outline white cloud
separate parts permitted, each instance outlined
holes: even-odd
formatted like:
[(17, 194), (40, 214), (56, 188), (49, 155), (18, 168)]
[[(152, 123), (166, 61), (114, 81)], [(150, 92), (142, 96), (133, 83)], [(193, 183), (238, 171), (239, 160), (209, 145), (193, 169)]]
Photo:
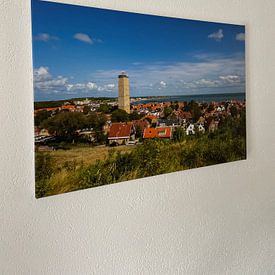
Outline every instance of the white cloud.
[(107, 84), (106, 87), (108, 89), (114, 89), (115, 88), (115, 84)]
[(72, 92), (73, 91), (87, 91), (85, 92), (92, 91), (106, 91), (107, 89), (107, 85), (102, 86), (98, 86), (96, 83), (92, 82), (86, 82), (88, 83), (84, 83), (68, 84), (67, 86), (67, 90)]
[(245, 39), (245, 33), (238, 33), (236, 36), (236, 40), (240, 41), (244, 41)]
[[(245, 63), (243, 55), (226, 56), (216, 55), (214, 56), (205, 54), (196, 59), (196, 62), (179, 62), (171, 64), (158, 64), (154, 63), (139, 67), (125, 68), (126, 69), (130, 79), (130, 86), (131, 90), (143, 91), (143, 89), (156, 88), (161, 87), (165, 85), (167, 89), (170, 89), (177, 84), (180, 87), (185, 87), (184, 82), (189, 84), (199, 80), (216, 80), (222, 82), (219, 76), (228, 78), (227, 82), (228, 84), (230, 80), (233, 81), (234, 76), (240, 76), (242, 79), (244, 75), (244, 65)], [(123, 69), (120, 68), (116, 69), (103, 71), (101, 70), (93, 74), (94, 79), (97, 79), (106, 82), (111, 80), (116, 83), (118, 74)], [(224, 79), (222, 83), (226, 83)], [(210, 84), (215, 86), (215, 83)], [(231, 80), (228, 76), (231, 76)]]
[(88, 81), (78, 82), (73, 78), (69, 76), (66, 77), (62, 76), (57, 77), (50, 74), (50, 70), (46, 67), (37, 68), (34, 72), (35, 85), (36, 91), (40, 91), (49, 94), (55, 91), (61, 97), (65, 97), (68, 93), (81, 96), (81, 93), (85, 93), (89, 92), (94, 96), (100, 96), (104, 93), (108, 93), (109, 96), (117, 96), (117, 78), (122, 70), (126, 70), (129, 77), (131, 95), (135, 95), (174, 94), (195, 93), (219, 91), (226, 92), (244, 91), (245, 87), (245, 60), (243, 54), (228, 55), (217, 55), (205, 54), (198, 57), (193, 56), (194, 61), (190, 62), (161, 63), (157, 62), (140, 66), (132, 66), (128, 68), (119, 68), (108, 70), (99, 70), (91, 74)]
[(99, 85), (94, 82), (74, 83), (69, 83), (69, 78), (61, 76), (53, 77), (50, 73), (48, 67), (42, 67), (44, 66), (34, 69), (34, 88), (37, 90), (48, 93), (60, 93), (67, 94), (65, 93), (71, 94), (79, 92), (87, 92), (91, 91), (104, 92), (110, 92), (114, 90), (116, 86), (112, 83)]
[(201, 88), (215, 88), (234, 87), (239, 86), (244, 83), (244, 77), (242, 77), (235, 75), (226, 75), (224, 76), (220, 76), (216, 78), (212, 79), (206, 79), (204, 78), (197, 80), (189, 82), (182, 82), (182, 83), (181, 87), (188, 88), (196, 89)]
[(219, 85), (219, 81), (215, 80), (203, 79), (199, 79), (201, 80), (198, 80), (194, 82), (194, 86), (199, 87), (217, 87)]
[(53, 78), (49, 71), (48, 67), (43, 67), (43, 66), (36, 69), (34, 69), (34, 88), (42, 91), (57, 90), (62, 90), (62, 91), (66, 90), (67, 80), (69, 80), (65, 77), (59, 76), (55, 78)]
[(88, 82), (86, 85), (86, 86), (89, 90), (93, 90), (97, 89), (97, 84), (92, 82)]
[(33, 37), (34, 39), (35, 40), (40, 41), (47, 42), (51, 40), (58, 40), (60, 39), (56, 36), (53, 36), (47, 33), (40, 33)]
[(234, 75), (228, 75), (226, 76), (220, 76), (219, 79), (220, 79), (226, 83), (234, 84), (236, 83), (240, 83), (241, 79), (240, 76)]
[(75, 38), (77, 40), (78, 40), (85, 43), (92, 44), (93, 44), (93, 40), (92, 39), (89, 35), (82, 33), (77, 33), (72, 37)]
[(49, 71), (48, 67), (42, 67), (44, 66), (40, 67), (34, 70), (34, 80), (37, 82), (49, 79), (51, 76), (49, 72)]
[(216, 32), (212, 33), (208, 35), (208, 38), (213, 39), (216, 41), (220, 41), (222, 40), (224, 36), (223, 34), (223, 30), (221, 29), (220, 29)]
[(99, 86), (97, 90), (100, 92), (110, 92), (114, 91), (115, 87), (115, 84), (108, 84), (100, 86)]
[(159, 83), (162, 88), (165, 88), (167, 86), (166, 82), (162, 81), (159, 82)]
[(55, 90), (55, 89), (64, 90), (68, 79), (64, 77), (60, 76), (53, 78), (51, 74), (49, 73), (49, 69), (50, 68), (41, 66), (41, 67), (38, 68), (34, 70), (34, 85), (35, 89), (38, 89), (42, 91)]
[(81, 90), (88, 89), (87, 84), (81, 83), (77, 83), (75, 84), (68, 84), (66, 88), (68, 91), (77, 91)]

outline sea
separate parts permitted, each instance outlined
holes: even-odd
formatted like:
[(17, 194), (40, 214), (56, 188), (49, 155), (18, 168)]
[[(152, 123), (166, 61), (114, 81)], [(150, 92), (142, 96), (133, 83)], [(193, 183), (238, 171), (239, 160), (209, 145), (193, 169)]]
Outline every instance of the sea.
[(203, 103), (216, 102), (224, 102), (234, 100), (241, 101), (245, 101), (245, 93), (225, 93), (221, 94), (209, 94), (189, 95), (185, 95), (167, 96), (155, 97), (147, 98), (149, 97), (133, 102), (132, 104), (136, 105), (137, 104), (144, 104), (152, 102), (168, 102), (172, 101), (185, 102), (183, 101), (189, 102), (193, 100), (197, 102)]

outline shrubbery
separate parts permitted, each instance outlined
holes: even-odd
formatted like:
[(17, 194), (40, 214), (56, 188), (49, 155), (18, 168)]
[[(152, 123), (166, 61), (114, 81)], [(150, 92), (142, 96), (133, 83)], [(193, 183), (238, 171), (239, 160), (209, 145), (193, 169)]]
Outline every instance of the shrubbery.
[(37, 198), (45, 196), (50, 190), (49, 180), (56, 170), (55, 169), (55, 164), (53, 160), (50, 156), (49, 154), (41, 153), (36, 152), (35, 157), (35, 174), (36, 186), (35, 190)]

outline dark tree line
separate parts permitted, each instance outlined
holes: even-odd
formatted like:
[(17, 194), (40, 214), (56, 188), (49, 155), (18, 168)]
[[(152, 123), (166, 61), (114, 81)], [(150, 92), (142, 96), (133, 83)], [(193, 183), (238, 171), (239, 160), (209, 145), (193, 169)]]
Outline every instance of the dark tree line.
[(61, 112), (53, 116), (48, 118), (41, 123), (40, 126), (48, 130), (50, 134), (54, 135), (59, 138), (66, 141), (73, 141), (77, 139), (77, 135), (76, 131), (81, 129), (88, 128), (92, 129), (96, 132), (101, 132), (103, 127), (106, 122), (106, 116), (103, 114), (99, 114), (92, 112), (86, 115), (82, 113), (76, 112)]

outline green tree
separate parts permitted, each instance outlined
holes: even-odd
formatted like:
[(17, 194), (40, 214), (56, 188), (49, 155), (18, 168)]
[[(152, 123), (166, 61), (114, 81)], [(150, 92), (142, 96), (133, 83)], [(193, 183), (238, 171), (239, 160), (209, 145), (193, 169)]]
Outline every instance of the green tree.
[(42, 110), (40, 111), (35, 115), (34, 120), (35, 126), (40, 126), (44, 120), (48, 119), (51, 115), (51, 112), (46, 110)]
[(202, 115), (202, 111), (201, 108), (197, 102), (193, 100), (192, 100), (184, 107), (184, 111), (187, 112), (191, 112), (193, 120), (196, 122), (200, 117)]
[(192, 116), (192, 117), (196, 123), (198, 121), (202, 114), (201, 110), (199, 106), (197, 106), (193, 108), (191, 112)]
[(143, 137), (143, 131), (141, 127), (139, 126), (137, 126), (136, 129), (136, 135), (135, 133), (136, 138), (140, 138), (139, 139)]
[(238, 108), (237, 110), (236, 106), (231, 106), (230, 108), (230, 112), (232, 116), (232, 117), (236, 117), (238, 114)]
[(184, 129), (183, 129), (179, 127), (177, 128), (176, 128), (173, 134), (173, 140), (177, 142), (180, 142), (184, 140), (185, 138), (185, 133)]
[(106, 135), (101, 131), (97, 131), (96, 134), (96, 140), (98, 144), (106, 144), (108, 140), (108, 136)]
[(129, 121), (129, 116), (127, 112), (124, 110), (118, 109), (112, 112), (112, 114), (111, 121), (114, 122), (125, 122)]
[(91, 107), (90, 107), (86, 105), (87, 106), (84, 106), (83, 110), (83, 114), (89, 114), (87, 113), (91, 112)]
[(102, 130), (102, 128), (105, 124), (107, 120), (106, 115), (104, 114), (98, 114), (97, 121), (97, 128), (98, 130)]
[(171, 107), (165, 107), (163, 112), (164, 118), (166, 118), (170, 115), (172, 114), (173, 110)]
[(98, 114), (95, 112), (91, 112), (90, 114), (86, 116), (86, 120), (85, 125), (86, 128), (93, 128), (95, 131), (95, 138), (97, 143), (102, 144), (106, 143), (106, 140), (107, 138), (102, 131), (102, 129), (106, 122), (107, 121), (106, 116), (105, 114), (101, 113), (102, 114)]
[(191, 107), (188, 102), (187, 104), (186, 102), (186, 105), (184, 105), (183, 110), (185, 112), (190, 112), (191, 111)]
[(138, 114), (138, 112), (137, 111), (133, 111), (130, 115), (129, 113), (129, 118), (131, 121), (134, 120), (138, 120), (142, 118), (144, 116), (142, 114)]
[(171, 103), (170, 107), (174, 110), (178, 110), (179, 106), (178, 101), (174, 101), (176, 102), (171, 102)]
[(53, 134), (65, 140), (70, 141), (74, 141), (76, 137), (76, 130), (81, 129), (85, 126), (86, 122), (86, 119), (84, 114), (83, 113), (73, 112), (61, 112), (63, 113), (58, 113), (57, 115), (46, 120), (42, 123), (43, 127), (44, 128), (48, 129), (49, 133)]
[(195, 122), (199, 119), (202, 114), (202, 113), (201, 109), (198, 103), (193, 100), (189, 103), (190, 107), (190, 111), (192, 115), (192, 117)]
[(213, 104), (210, 104), (207, 109), (208, 112), (210, 112), (214, 110), (215, 109)]
[(104, 126), (107, 120), (105, 114), (98, 114), (95, 112), (90, 112), (86, 117), (85, 127), (90, 128), (92, 128), (98, 131), (101, 131), (103, 126)]
[(111, 105), (110, 107), (107, 103), (100, 104), (100, 107), (98, 108), (98, 112), (109, 113), (110, 113), (111, 109)]

